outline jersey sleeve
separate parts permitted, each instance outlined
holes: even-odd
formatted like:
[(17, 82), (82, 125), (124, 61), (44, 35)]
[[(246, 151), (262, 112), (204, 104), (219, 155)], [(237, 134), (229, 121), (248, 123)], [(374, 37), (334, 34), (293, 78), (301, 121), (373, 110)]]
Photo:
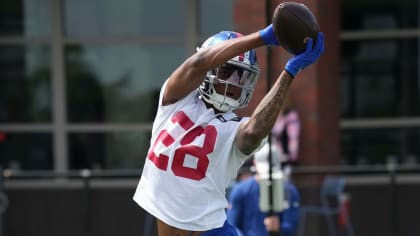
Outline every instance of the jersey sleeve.
[(163, 106), (162, 103), (164, 94), (167, 84), (167, 79), (162, 86), (160, 91), (159, 98), (159, 104), (158, 102), (159, 107), (168, 107), (179, 106), (179, 104), (182, 104), (194, 97), (198, 97), (198, 90), (196, 89), (192, 91), (187, 95), (183, 98), (172, 104), (167, 105)]
[(200, 100), (198, 99), (199, 95), (198, 90), (194, 90), (186, 96), (178, 101), (172, 104), (164, 105), (162, 105), (163, 98), (165, 89), (166, 89), (167, 81), (165, 81), (161, 88), (159, 96), (158, 106), (154, 124), (156, 127), (153, 128), (153, 130), (157, 129), (158, 127), (159, 126), (163, 124), (166, 120), (170, 119), (170, 116), (177, 110), (178, 110), (187, 104), (193, 102), (197, 102)]

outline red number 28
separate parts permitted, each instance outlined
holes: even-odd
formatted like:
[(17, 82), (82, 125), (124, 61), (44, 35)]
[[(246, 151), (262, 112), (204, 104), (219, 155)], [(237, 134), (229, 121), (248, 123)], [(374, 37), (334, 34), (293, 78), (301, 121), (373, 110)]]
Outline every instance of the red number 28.
[[(171, 166), (171, 169), (176, 176), (182, 177), (195, 180), (200, 180), (204, 178), (209, 164), (208, 154), (213, 152), (217, 135), (217, 132), (214, 126), (209, 125), (204, 128), (200, 126), (195, 127), (184, 136), (180, 142), (180, 146), (176, 148)], [(169, 157), (166, 155), (161, 153), (157, 156), (154, 151), (158, 143), (162, 143), (164, 146), (168, 147), (174, 143), (175, 138), (171, 136), (167, 130), (162, 130), (159, 134), (148, 155), (148, 159), (152, 161), (155, 165), (158, 168), (166, 171), (168, 167)], [(171, 120), (174, 124), (178, 123), (184, 130), (190, 129), (194, 124), (186, 115), (184, 112), (180, 111), (173, 116)], [(196, 168), (184, 166), (184, 161), (187, 155), (197, 158), (197, 164)], [(203, 134), (205, 135), (204, 142), (202, 147), (192, 144), (193, 141)]]

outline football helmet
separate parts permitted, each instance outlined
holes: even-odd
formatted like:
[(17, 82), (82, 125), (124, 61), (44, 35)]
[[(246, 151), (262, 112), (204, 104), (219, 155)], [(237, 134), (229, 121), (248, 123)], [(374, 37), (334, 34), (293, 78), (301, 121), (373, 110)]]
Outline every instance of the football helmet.
[[(206, 76), (202, 84), (200, 85), (199, 90), (202, 99), (213, 106), (217, 110), (224, 112), (240, 108), (245, 107), (249, 104), (251, 98), (258, 79), (260, 70), (257, 62), (256, 51), (253, 49), (242, 54), (235, 56), (222, 65), (207, 72)], [(236, 32), (230, 31), (223, 31), (208, 38), (197, 50), (208, 47), (227, 40), (244, 36)], [(241, 91), (239, 96), (232, 96), (228, 91), (229, 86), (240, 88)], [(217, 84), (224, 85), (224, 89), (220, 89), (216, 92), (215, 85)]]

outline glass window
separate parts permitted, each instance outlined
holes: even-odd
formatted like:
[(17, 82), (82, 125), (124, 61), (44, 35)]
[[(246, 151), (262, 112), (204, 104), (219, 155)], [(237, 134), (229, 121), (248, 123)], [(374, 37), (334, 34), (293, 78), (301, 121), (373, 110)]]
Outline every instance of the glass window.
[(341, 2), (342, 9), (341, 16), (342, 30), (389, 30), (403, 28), (417, 28), (419, 20), (418, 14), (419, 8), (419, 3), (417, 0), (391, 1), (372, 0), (368, 1), (361, 1), (345, 0)]
[(71, 133), (69, 136), (69, 149), (70, 169), (77, 169), (90, 168), (99, 169), (140, 169), (143, 167), (149, 145), (150, 133), (143, 132), (127, 132), (109, 133), (97, 132), (95, 133)]
[(88, 36), (131, 35), (176, 35), (183, 36), (185, 33), (185, 0), (179, 0), (164, 1), (160, 0), (155, 1), (143, 0), (121, 0), (117, 1), (113, 0), (65, 0), (64, 3), (64, 31), (67, 36)]
[(0, 132), (0, 164), (5, 168), (21, 169), (25, 170), (38, 169), (52, 169), (53, 165), (52, 156), (52, 137), (51, 133), (22, 133), (4, 132)]
[(387, 117), (416, 116), (420, 115), (420, 78), (418, 68), (418, 45), (419, 41), (416, 39), (404, 39), (400, 40), (380, 40), (342, 42), (342, 63), (341, 67), (342, 80), (341, 84), (342, 98), (342, 105), (341, 109), (342, 117), (346, 118), (363, 117)]
[(416, 127), (410, 128), (378, 129), (346, 130), (342, 131), (341, 139), (341, 143), (343, 160), (351, 164), (384, 164), (392, 158), (393, 158), (400, 163), (405, 164), (419, 163), (420, 159), (420, 151), (418, 148), (420, 145), (420, 128)]
[(224, 30), (233, 30), (233, 10), (234, 0), (216, 0), (208, 1), (200, 0), (200, 11), (199, 15), (201, 22), (201, 29), (203, 34), (205, 38), (209, 37), (209, 36)]
[(150, 122), (154, 119), (160, 88), (166, 79), (184, 58), (185, 51), (182, 45), (125, 45), (123, 46), (71, 46), (66, 48), (66, 63), (68, 118), (69, 122)]
[(50, 0), (28, 0), (24, 1), (20, 0), (2, 0), (0, 3), (0, 36), (25, 36), (29, 37), (42, 36), (48, 36), (50, 33), (51, 16), (50, 15)]
[(36, 45), (28, 46), (0, 46), (0, 123), (7, 122), (46, 122), (51, 121), (51, 88), (50, 49), (48, 46)]

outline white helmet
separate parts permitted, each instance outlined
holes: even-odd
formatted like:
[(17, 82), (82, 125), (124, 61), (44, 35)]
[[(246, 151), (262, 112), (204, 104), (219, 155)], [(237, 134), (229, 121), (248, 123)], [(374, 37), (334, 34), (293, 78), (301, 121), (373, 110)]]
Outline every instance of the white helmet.
[[(240, 55), (234, 57), (221, 66), (212, 70), (208, 71), (205, 79), (199, 88), (200, 93), (203, 100), (212, 105), (218, 110), (224, 112), (240, 108), (245, 107), (249, 104), (251, 98), (258, 79), (260, 70), (257, 63), (256, 51), (253, 49)], [(231, 39), (241, 37), (242, 35), (238, 33), (230, 31), (223, 31), (212, 36), (206, 40), (198, 50), (209, 47), (218, 43)], [(226, 93), (229, 85), (242, 88), (241, 95), (237, 98), (228, 97)], [(218, 93), (213, 86), (218, 83), (226, 85), (223, 93)]]

